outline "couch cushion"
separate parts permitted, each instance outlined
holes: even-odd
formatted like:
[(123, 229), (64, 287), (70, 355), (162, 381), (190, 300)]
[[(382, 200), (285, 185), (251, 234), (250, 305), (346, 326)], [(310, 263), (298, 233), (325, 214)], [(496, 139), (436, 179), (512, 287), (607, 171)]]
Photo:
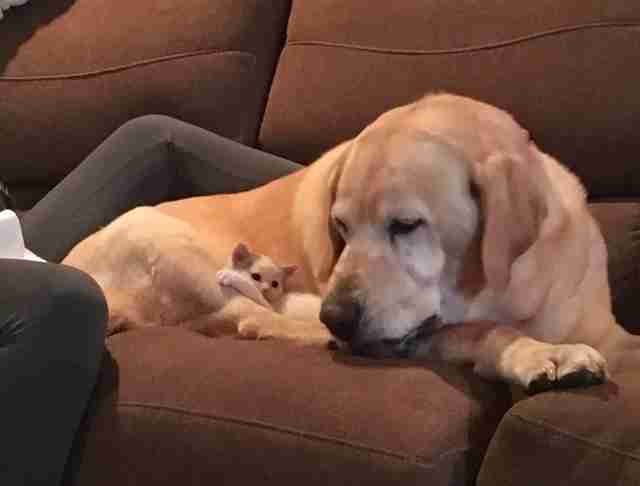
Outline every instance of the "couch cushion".
[(640, 203), (626, 202), (607, 202), (590, 204), (591, 211), (598, 222), (605, 239), (608, 251), (608, 268), (612, 299), (612, 307), (618, 321), (634, 334), (640, 334), (640, 327), (638, 299), (640, 292)]
[(472, 484), (488, 441), (511, 400), (506, 388), (481, 381), (470, 372), (443, 365), (425, 367), (390, 361), (373, 361), (334, 355), (326, 349), (311, 348), (280, 341), (245, 341), (232, 338), (211, 339), (176, 328), (158, 328), (117, 334), (107, 342), (114, 362), (105, 368), (99, 388), (97, 407), (83, 442), (76, 485), (272, 484), (343, 485), (360, 484)]
[(161, 1), (95, 0), (57, 0), (48, 2), (34, 2), (9, 12), (3, 22), (0, 45), (0, 177), (13, 185), (51, 185), (73, 168), (113, 130), (133, 117), (153, 113), (170, 115), (214, 131), (244, 143), (254, 143), (288, 16), (289, 0), (165, 0)]
[(640, 401), (640, 383), (637, 378), (637, 370), (631, 370), (615, 377), (615, 382), (583, 390), (545, 393), (518, 403), (504, 418), (490, 446), (478, 480), (478, 486), (497, 486), (516, 485), (522, 486), (609, 485), (626, 486), (637, 485), (640, 477), (640, 415), (638, 405)]
[(472, 1), (426, 2), (419, 0), (388, 2), (321, 0), (294, 0), (286, 44), (279, 61), (260, 136), (261, 147), (301, 162), (311, 161), (327, 148), (354, 135), (386, 109), (413, 101), (429, 91), (445, 90), (482, 99), (513, 112), (543, 149), (554, 155), (580, 174), (594, 195), (630, 193), (640, 194), (640, 165), (636, 163), (640, 145), (636, 128), (640, 123), (640, 64), (634, 61), (640, 48), (640, 3), (623, 0), (588, 2)]

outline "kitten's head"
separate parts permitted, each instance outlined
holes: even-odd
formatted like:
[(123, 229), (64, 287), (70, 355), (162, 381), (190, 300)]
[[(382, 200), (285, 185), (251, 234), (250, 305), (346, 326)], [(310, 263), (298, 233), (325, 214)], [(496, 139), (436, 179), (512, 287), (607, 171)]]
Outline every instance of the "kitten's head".
[(294, 265), (279, 266), (272, 259), (265, 255), (253, 254), (244, 244), (239, 243), (232, 253), (231, 261), (231, 265), (234, 270), (245, 272), (253, 281), (264, 297), (268, 302), (273, 303), (281, 297), (284, 291), (287, 280), (298, 268)]

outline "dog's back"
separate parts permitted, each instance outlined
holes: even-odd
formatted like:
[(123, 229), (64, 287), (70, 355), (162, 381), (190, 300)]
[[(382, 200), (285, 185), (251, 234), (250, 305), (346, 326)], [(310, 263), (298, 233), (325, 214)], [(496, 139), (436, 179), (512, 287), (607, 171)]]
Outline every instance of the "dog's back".
[(87, 272), (99, 283), (106, 295), (110, 312), (109, 333), (132, 327), (156, 325), (180, 325), (216, 310), (222, 300), (219, 288), (215, 280), (216, 264), (200, 242), (196, 231), (188, 224), (150, 207), (139, 207), (124, 214), (107, 226), (79, 243), (62, 262)]

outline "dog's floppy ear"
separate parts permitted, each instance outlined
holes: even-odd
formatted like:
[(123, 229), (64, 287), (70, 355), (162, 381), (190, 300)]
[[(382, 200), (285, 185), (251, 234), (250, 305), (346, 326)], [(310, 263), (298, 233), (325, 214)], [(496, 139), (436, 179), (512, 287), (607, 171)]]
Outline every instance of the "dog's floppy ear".
[(348, 150), (346, 147), (343, 147), (338, 158), (336, 158), (332, 166), (327, 182), (327, 190), (329, 198), (329, 205), (324, 208), (326, 215), (327, 226), (329, 237), (331, 241), (331, 246), (333, 257), (332, 270), (346, 244), (332, 223), (331, 210), (336, 197), (338, 183), (342, 174)]
[(306, 169), (304, 180), (299, 190), (294, 209), (294, 217), (302, 231), (303, 243), (315, 281), (322, 285), (326, 284), (345, 244), (331, 225), (331, 209), (335, 200), (336, 192), (344, 164), (353, 141), (349, 140), (328, 151)]
[(527, 292), (534, 308), (537, 300), (543, 298), (550, 284), (544, 276), (552, 274), (544, 269), (544, 260), (567, 227), (568, 214), (553, 186), (545, 169), (545, 157), (533, 144), (529, 144), (528, 150), (522, 154), (509, 154), (499, 153), (492, 155), (486, 160), (472, 165), (472, 181), (476, 186), (479, 194), (482, 218), (482, 260), (487, 287), (502, 294), (519, 295), (525, 286), (531, 285)]

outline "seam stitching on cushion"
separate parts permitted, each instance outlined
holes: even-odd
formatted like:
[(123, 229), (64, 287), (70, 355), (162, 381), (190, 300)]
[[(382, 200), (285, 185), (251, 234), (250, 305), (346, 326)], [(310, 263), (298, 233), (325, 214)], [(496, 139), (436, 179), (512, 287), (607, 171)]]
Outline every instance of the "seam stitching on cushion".
[(289, 0), (288, 5), (288, 11), (286, 17), (286, 22), (284, 26), (281, 41), (278, 45), (278, 51), (275, 57), (273, 67), (265, 93), (261, 100), (262, 104), (262, 108), (259, 114), (260, 118), (255, 137), (255, 143), (256, 147), (260, 147), (260, 139), (267, 109), (271, 98), (272, 88), (285, 47), (288, 41), (288, 31), (291, 19), (292, 7), (292, 1)]
[(616, 27), (627, 27), (640, 26), (640, 21), (611, 21), (609, 22), (597, 22), (566, 26), (533, 33), (508, 40), (456, 48), (427, 50), (415, 49), (405, 49), (383, 48), (372, 46), (342, 43), (327, 41), (298, 41), (294, 40), (287, 43), (286, 47), (293, 46), (313, 45), (315, 46), (340, 48), (365, 51), (377, 53), (408, 55), (432, 55), (455, 54), (495, 49), (512, 45), (544, 37), (584, 30), (599, 28)]
[(228, 416), (224, 416), (161, 405), (149, 404), (141, 402), (118, 402), (118, 407), (143, 408), (170, 412), (195, 417), (210, 419), (216, 421), (238, 424), (251, 427), (255, 427), (301, 437), (306, 439), (327, 442), (371, 453), (382, 455), (394, 459), (412, 463), (423, 468), (434, 468), (438, 462), (451, 455), (468, 452), (470, 447), (461, 447), (449, 450), (439, 455), (435, 460), (429, 461), (420, 456), (411, 456), (386, 449), (369, 446), (356, 442), (336, 438), (317, 433), (313, 433), (291, 428), (275, 425), (255, 419), (251, 420)]
[(533, 425), (541, 426), (559, 435), (571, 438), (577, 441), (626, 457), (640, 462), (640, 456), (626, 452), (615, 447), (585, 438), (561, 429), (542, 420), (536, 420), (522, 415), (516, 412), (512, 412), (510, 415), (515, 417), (526, 423)]
[(18, 76), (0, 76), (0, 81), (33, 81), (73, 79), (91, 77), (127, 70), (132, 68), (154, 64), (173, 60), (206, 55), (231, 55), (251, 57), (255, 61), (255, 54), (244, 51), (238, 51), (214, 49), (203, 49), (201, 50), (173, 54), (136, 61), (130, 63), (94, 70), (84, 72), (50, 75)]

